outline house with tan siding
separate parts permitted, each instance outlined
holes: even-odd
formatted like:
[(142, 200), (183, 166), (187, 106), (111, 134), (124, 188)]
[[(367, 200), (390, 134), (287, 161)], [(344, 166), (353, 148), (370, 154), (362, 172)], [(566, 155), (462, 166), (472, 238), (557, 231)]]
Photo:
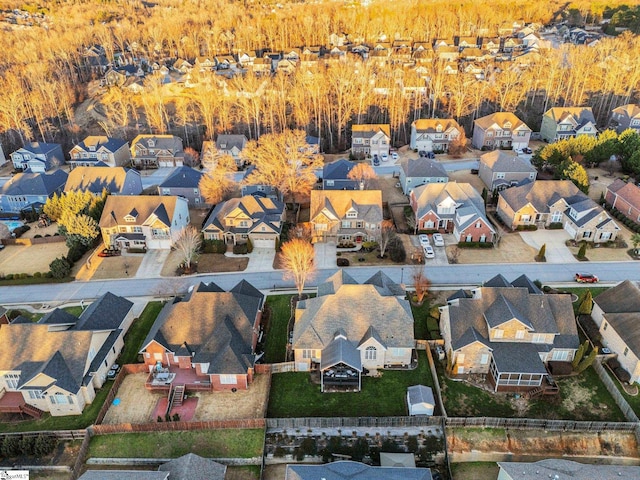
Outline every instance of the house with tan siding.
[(628, 129), (632, 129), (636, 133), (640, 134), (640, 105), (634, 104), (628, 104), (626, 105), (620, 106), (612, 110), (609, 122), (609, 127), (615, 130), (619, 134)]
[(504, 190), (499, 193), (497, 209), (497, 214), (512, 230), (521, 225), (535, 225), (539, 227), (548, 227), (552, 224), (561, 224), (573, 240), (601, 243), (615, 240), (621, 229), (602, 207), (579, 190), (570, 180), (538, 181)]
[(479, 176), (486, 186), (489, 191), (500, 190), (516, 185), (524, 181), (535, 181), (537, 174), (537, 170), (531, 165), (529, 161), (509, 153), (499, 150), (498, 150), (481, 155), (479, 165)]
[(594, 115), (591, 107), (555, 107), (550, 109), (543, 115), (540, 132), (542, 139), (550, 143), (561, 140), (585, 135), (587, 136), (596, 137), (598, 132)]
[(372, 156), (376, 155), (380, 157), (384, 154), (389, 154), (391, 136), (390, 133), (390, 126), (387, 124), (360, 124), (352, 126), (352, 139), (351, 150), (354, 155)]
[(423, 119), (415, 120), (411, 125), (410, 148), (415, 150), (431, 152), (436, 151), (448, 151), (450, 143), (464, 134), (462, 127), (453, 119), (440, 119), (435, 118), (431, 119)]
[(539, 388), (546, 389), (550, 393), (558, 393), (547, 369), (549, 361), (570, 362), (573, 358), (579, 342), (570, 295), (546, 295), (529, 279), (524, 275), (509, 283), (502, 275), (498, 275), (480, 287), (472, 290), (470, 297), (457, 295), (449, 299), (446, 306), (440, 307), (440, 325), (453, 375), (463, 378), (471, 374), (485, 375), (495, 391), (525, 391)]
[(510, 112), (498, 112), (478, 119), (474, 121), (472, 144), (474, 148), (485, 150), (502, 149), (522, 149), (528, 147), (532, 131), (527, 125), (514, 114)]

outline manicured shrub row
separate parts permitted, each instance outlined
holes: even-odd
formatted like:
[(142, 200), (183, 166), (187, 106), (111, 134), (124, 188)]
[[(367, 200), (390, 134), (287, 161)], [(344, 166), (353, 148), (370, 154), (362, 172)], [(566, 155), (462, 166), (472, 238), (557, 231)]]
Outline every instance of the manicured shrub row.
[(484, 249), (493, 248), (493, 243), (489, 242), (460, 242), (456, 245), (461, 248), (477, 248)]

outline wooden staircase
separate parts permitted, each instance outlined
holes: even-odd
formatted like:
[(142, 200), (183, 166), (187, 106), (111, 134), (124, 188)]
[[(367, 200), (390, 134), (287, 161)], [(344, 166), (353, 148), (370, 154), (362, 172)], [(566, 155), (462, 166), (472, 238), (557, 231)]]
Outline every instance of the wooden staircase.
[(172, 407), (177, 407), (182, 406), (184, 398), (185, 392), (185, 386), (183, 385), (176, 385), (174, 389), (173, 403)]
[(45, 412), (41, 410), (36, 407), (33, 406), (25, 403), (25, 404), (20, 406), (21, 413), (24, 413), (29, 415), (33, 417), (33, 418), (40, 419), (44, 413)]

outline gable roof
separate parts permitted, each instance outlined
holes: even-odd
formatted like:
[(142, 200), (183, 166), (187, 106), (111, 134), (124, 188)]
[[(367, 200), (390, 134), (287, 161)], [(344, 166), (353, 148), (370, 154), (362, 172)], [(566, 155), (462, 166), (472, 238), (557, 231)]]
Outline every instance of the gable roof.
[(62, 187), (67, 180), (68, 174), (63, 170), (58, 169), (42, 173), (19, 173), (9, 179), (0, 189), (0, 195), (23, 196), (29, 195), (34, 196), (49, 196)]
[[(74, 168), (69, 174), (64, 189), (66, 192), (71, 191), (88, 191), (94, 194), (101, 194), (105, 189), (111, 193), (117, 193), (121, 192), (125, 185), (129, 169), (122, 167), (92, 166), (81, 166)], [(131, 169), (132, 175), (139, 175), (137, 171)]]
[(338, 364), (343, 363), (355, 369), (360, 372), (362, 371), (362, 365), (361, 356), (355, 345), (347, 339), (341, 336), (337, 336), (331, 343), (322, 350), (320, 369), (322, 371)]
[(565, 199), (569, 203), (578, 203), (589, 198), (577, 188), (574, 183), (569, 180), (539, 180), (514, 187), (501, 191), (499, 194), (515, 212), (530, 203), (539, 213), (549, 213), (550, 209), (549, 207), (561, 199)]
[(52, 151), (56, 149), (61, 147), (61, 145), (53, 143), (33, 142), (28, 142), (21, 148), (16, 151), (24, 150), (37, 155), (46, 155)]
[(147, 337), (143, 343), (143, 350), (154, 340), (168, 350), (174, 352), (184, 351), (181, 355), (186, 354), (190, 355), (194, 363), (209, 364), (207, 374), (239, 374), (246, 373), (248, 368), (252, 368), (255, 360), (253, 349), (254, 324), (264, 298), (260, 292), (253, 291), (245, 286), (240, 286), (238, 290), (243, 291), (215, 292), (194, 289), (189, 296), (165, 306), (154, 323)]
[(287, 465), (286, 480), (316, 480), (320, 479), (327, 480), (432, 480), (431, 470), (426, 468), (388, 467), (376, 467), (353, 461), (339, 461), (321, 465)]
[[(285, 207), (283, 203), (277, 200), (271, 198), (258, 195), (246, 195), (240, 198), (233, 198), (225, 202), (221, 202), (213, 209), (204, 223), (203, 230), (214, 230), (234, 232), (239, 233), (250, 232), (265, 224), (278, 234), (280, 233), (282, 228), (281, 219)], [(237, 209), (253, 221), (247, 226), (243, 227), (234, 225), (230, 226), (226, 224), (225, 219)]]
[(435, 160), (424, 157), (420, 157), (416, 159), (404, 159), (399, 163), (404, 172), (406, 177), (420, 177), (443, 178), (448, 178), (448, 175), (443, 165)]
[(79, 319), (77, 317), (59, 308), (55, 308), (55, 309), (45, 314), (37, 323), (41, 324), (54, 325), (75, 325)]
[(230, 150), (234, 148), (234, 147), (241, 151), (245, 147), (248, 140), (245, 135), (229, 134), (219, 134), (215, 142), (217, 150)]
[(352, 138), (370, 138), (374, 136), (380, 132), (384, 133), (387, 137), (391, 138), (390, 131), (390, 124), (357, 124), (352, 126)]
[(631, 119), (640, 116), (640, 105), (634, 104), (626, 104), (613, 109), (612, 112), (620, 114), (624, 114), (627, 118)]
[(330, 163), (325, 164), (323, 167), (323, 172), (322, 176), (323, 180), (341, 180), (348, 179), (348, 175), (351, 170), (355, 167), (355, 163), (352, 162), (346, 159), (340, 159)]
[[(446, 183), (432, 183), (423, 185), (415, 188), (412, 193), (416, 201), (417, 207), (416, 217), (421, 218), (430, 211), (437, 211), (437, 205), (449, 198), (461, 207), (471, 207), (479, 217), (484, 219), (485, 215), (484, 202), (481, 195), (468, 183), (448, 182)], [(450, 218), (456, 214), (451, 214)], [(484, 221), (489, 225), (488, 221)]]
[(640, 211), (640, 188), (631, 182), (625, 182), (620, 179), (616, 179), (613, 183), (608, 186), (607, 189), (621, 198)]
[(162, 188), (199, 188), (199, 183), (203, 175), (202, 172), (187, 166), (182, 166), (174, 169), (159, 186)]
[[(153, 214), (168, 227), (171, 226), (178, 201), (187, 202), (184, 199), (176, 196), (153, 196), (149, 195), (127, 196), (115, 196), (111, 195), (107, 197), (99, 225), (102, 228), (126, 224), (131, 226), (138, 225), (143, 225)], [(134, 217), (134, 221), (130, 222), (125, 221), (125, 217), (130, 215)]]
[(339, 219), (345, 218), (348, 210), (355, 208), (358, 212), (358, 218), (373, 222), (379, 222), (383, 220), (382, 203), (382, 192), (378, 190), (312, 190), (310, 199), (311, 210), (310, 217), (312, 222), (325, 208)]
[(81, 314), (75, 327), (78, 330), (111, 330), (118, 329), (133, 306), (134, 303), (123, 297), (115, 295), (110, 292), (107, 292), (95, 301), (90, 304)]
[(626, 280), (613, 287), (606, 290), (595, 297), (594, 301), (604, 313), (625, 313), (640, 312), (640, 289), (638, 284), (630, 280)]
[(496, 113), (474, 120), (474, 125), (480, 126), (484, 131), (493, 126), (495, 126), (500, 129), (505, 129), (505, 124), (509, 123), (512, 125), (507, 129), (511, 130), (520, 129), (532, 131), (532, 130), (521, 120), (514, 114), (510, 112), (496, 112)]
[(172, 480), (175, 478), (177, 480), (183, 479), (194, 480), (224, 480), (227, 467), (210, 459), (204, 458), (194, 454), (190, 453), (172, 460), (159, 466), (158, 470), (164, 472), (169, 472), (169, 479)]
[(411, 124), (415, 128), (418, 133), (427, 133), (446, 132), (451, 129), (455, 129), (461, 131), (461, 127), (455, 119), (447, 119), (432, 118), (428, 119), (420, 119), (416, 120)]
[(409, 404), (412, 405), (416, 405), (421, 403), (425, 403), (430, 404), (435, 406), (435, 400), (432, 388), (427, 386), (421, 385), (414, 385), (407, 388)]
[(480, 165), (484, 164), (494, 172), (517, 173), (523, 172), (530, 173), (535, 173), (536, 169), (526, 160), (514, 155), (510, 155), (500, 150), (494, 150), (494, 151), (486, 153), (480, 156)]
[(170, 480), (169, 473), (167, 472), (141, 471), (131, 470), (86, 470), (77, 480)]
[(126, 140), (118, 138), (103, 136), (88, 136), (76, 146), (87, 152), (96, 152), (101, 149), (111, 152), (115, 152), (123, 146), (129, 144)]
[[(131, 143), (131, 149), (132, 155), (136, 154), (138, 146), (144, 149), (151, 148), (155, 150), (166, 150), (171, 152), (174, 154), (179, 153), (183, 151), (182, 138), (172, 135), (141, 134), (137, 135)], [(149, 146), (153, 143), (153, 147)]]
[(574, 123), (578, 128), (590, 122), (595, 125), (596, 123), (591, 107), (553, 107), (544, 113), (544, 117), (550, 118), (556, 123), (567, 121)]

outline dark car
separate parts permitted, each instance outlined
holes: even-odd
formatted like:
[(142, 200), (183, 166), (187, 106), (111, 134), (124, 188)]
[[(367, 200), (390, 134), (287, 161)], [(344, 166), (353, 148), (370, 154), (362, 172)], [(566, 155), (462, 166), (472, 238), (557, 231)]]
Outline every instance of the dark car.
[(105, 257), (120, 256), (122, 252), (118, 249), (110, 248), (105, 248), (100, 252), (98, 254), (99, 257)]
[(426, 156), (427, 156), (427, 158), (431, 159), (435, 159), (435, 154), (432, 152), (428, 152)]
[(420, 158), (421, 157), (425, 157), (427, 156), (427, 152), (425, 151), (420, 151), (418, 153)]
[(597, 283), (599, 280), (597, 276), (592, 274), (584, 273), (577, 273), (576, 272), (575, 277), (576, 282), (581, 283)]
[(479, 174), (479, 170), (474, 168), (473, 167), (470, 171), (471, 174), (477, 175)]
[(532, 149), (527, 147), (526, 147), (522, 149), (522, 152), (525, 154), (532, 154)]
[(373, 164), (374, 166), (378, 166), (380, 165), (380, 161), (378, 156), (376, 155), (374, 155), (373, 160)]

